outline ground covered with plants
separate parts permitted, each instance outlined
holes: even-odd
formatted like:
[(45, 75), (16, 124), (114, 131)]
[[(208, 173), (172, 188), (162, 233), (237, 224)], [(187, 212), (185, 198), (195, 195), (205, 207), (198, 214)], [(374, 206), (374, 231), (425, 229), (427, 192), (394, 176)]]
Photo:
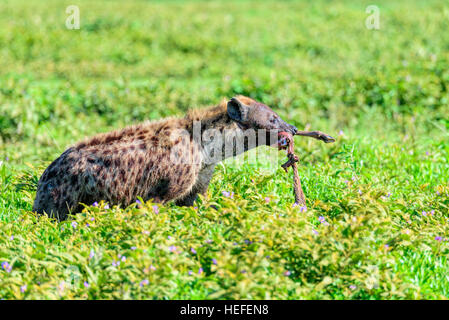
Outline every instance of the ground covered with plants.
[[(449, 7), (440, 1), (376, 1), (380, 11), (380, 30), (368, 30), (365, 25), (367, 2), (285, 1), (152, 1), (76, 1), (80, 9), (81, 29), (69, 31), (65, 26), (67, 2), (2, 1), (0, 12), (0, 299), (426, 299), (449, 298), (449, 197), (449, 104)], [(260, 163), (226, 161), (218, 166), (208, 193), (190, 208), (139, 202), (127, 208), (110, 207), (102, 201), (86, 207), (84, 211), (61, 223), (31, 213), (38, 179), (46, 167), (70, 145), (87, 136), (147, 120), (183, 115), (188, 110), (214, 104), (240, 93), (272, 106), (282, 118), (298, 127), (321, 130), (338, 138), (331, 146), (305, 138), (295, 137), (296, 154), (300, 155), (300, 171), (308, 208), (293, 207), (292, 175)]]

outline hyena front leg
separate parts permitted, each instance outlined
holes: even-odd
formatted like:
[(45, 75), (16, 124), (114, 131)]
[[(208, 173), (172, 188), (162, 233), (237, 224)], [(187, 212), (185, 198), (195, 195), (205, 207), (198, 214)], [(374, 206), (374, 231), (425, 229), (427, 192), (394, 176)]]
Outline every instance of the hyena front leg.
[(198, 196), (198, 192), (194, 189), (192, 189), (187, 195), (182, 198), (176, 200), (175, 203), (178, 206), (193, 206), (193, 205), (196, 200)]
[(194, 185), (189, 193), (181, 198), (176, 200), (175, 204), (179, 206), (192, 206), (196, 200), (199, 194), (205, 195), (206, 193), (211, 179), (215, 168), (215, 164), (204, 167), (199, 173), (197, 179)]

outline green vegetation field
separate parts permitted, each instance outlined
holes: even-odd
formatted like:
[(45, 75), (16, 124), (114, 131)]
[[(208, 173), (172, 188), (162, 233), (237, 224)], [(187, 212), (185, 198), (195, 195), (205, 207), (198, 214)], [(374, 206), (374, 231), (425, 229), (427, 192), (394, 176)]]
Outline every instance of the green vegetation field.
[[(366, 8), (373, 1), (155, 1), (52, 1), (4, 0), (0, 7), (0, 299), (437, 299), (449, 297), (449, 32), (449, 5), (442, 1), (374, 1), (380, 10), (380, 31), (365, 28)], [(245, 94), (272, 106), (283, 118), (301, 128), (309, 127), (338, 137), (336, 143), (329, 145), (306, 138), (296, 137), (296, 151), (301, 159), (300, 171), (309, 209), (305, 212), (293, 207), (292, 177), (280, 168), (275, 172), (251, 164), (237, 165), (229, 160), (218, 166), (207, 196), (198, 200), (195, 208), (181, 208), (171, 204), (163, 206), (150, 203), (122, 208), (87, 207), (83, 212), (62, 223), (36, 217), (31, 210), (39, 177), (52, 160), (81, 138), (150, 119), (184, 114), (187, 109), (213, 105), (236, 94)], [(66, 6), (73, 4), (80, 6), (81, 30), (69, 30), (65, 28)]]

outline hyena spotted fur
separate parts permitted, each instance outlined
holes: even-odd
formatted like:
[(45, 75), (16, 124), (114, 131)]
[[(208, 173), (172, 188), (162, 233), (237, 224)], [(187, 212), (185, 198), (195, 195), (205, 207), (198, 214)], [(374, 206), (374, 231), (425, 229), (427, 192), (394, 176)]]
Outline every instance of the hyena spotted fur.
[[(100, 134), (81, 142), (69, 148), (46, 169), (39, 180), (33, 210), (38, 213), (46, 213), (60, 220), (66, 219), (68, 214), (79, 212), (84, 204), (90, 205), (96, 201), (104, 200), (110, 204), (126, 206), (136, 201), (137, 197), (163, 203), (174, 199), (177, 205), (192, 206), (198, 194), (204, 194), (208, 188), (216, 163), (226, 157), (236, 155), (262, 143), (256, 140), (256, 145), (251, 146), (246, 143), (243, 150), (234, 146), (232, 154), (224, 155), (216, 161), (206, 161), (205, 142), (194, 138), (194, 123), (201, 123), (201, 133), (209, 129), (239, 131), (250, 129), (266, 129), (267, 135), (262, 144), (271, 144), (268, 134), (280, 131), (288, 131), (295, 134), (297, 129), (283, 121), (275, 112), (265, 105), (243, 96), (238, 96), (228, 101), (224, 100), (217, 106), (205, 109), (192, 110), (184, 118), (168, 118), (160, 121), (144, 123), (108, 133)], [(184, 161), (173, 161), (173, 157), (178, 160)]]

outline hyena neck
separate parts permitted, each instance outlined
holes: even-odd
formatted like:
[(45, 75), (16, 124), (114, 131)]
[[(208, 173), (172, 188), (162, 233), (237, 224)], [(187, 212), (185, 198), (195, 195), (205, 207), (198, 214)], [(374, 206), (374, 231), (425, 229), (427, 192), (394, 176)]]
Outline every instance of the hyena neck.
[(212, 107), (204, 109), (195, 109), (190, 111), (186, 117), (188, 121), (189, 131), (198, 131), (198, 129), (201, 129), (201, 135), (207, 130), (217, 130), (221, 132), (225, 130), (239, 129), (235, 123), (229, 116), (227, 112), (227, 103), (224, 99), (219, 105)]
[(257, 131), (253, 130), (242, 130), (229, 116), (227, 112), (227, 102), (223, 101), (222, 103), (214, 107), (206, 109), (193, 110), (188, 114), (186, 118), (189, 125), (188, 131), (193, 135), (193, 139), (201, 145), (207, 164), (215, 164), (227, 158), (234, 157), (258, 146), (259, 142), (265, 146), (265, 136), (263, 142), (260, 140)]

